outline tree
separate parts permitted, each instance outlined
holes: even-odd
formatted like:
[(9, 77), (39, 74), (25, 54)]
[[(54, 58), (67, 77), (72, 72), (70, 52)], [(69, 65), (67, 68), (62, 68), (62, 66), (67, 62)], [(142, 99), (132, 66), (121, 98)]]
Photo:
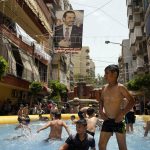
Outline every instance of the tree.
[(1, 55), (0, 58), (0, 81), (6, 72), (8, 68), (8, 63)]
[(132, 91), (136, 90), (134, 91), (146, 89), (149, 91), (150, 91), (150, 74), (146, 74), (142, 76), (138, 76), (136, 77), (132, 80), (130, 80), (127, 84), (127, 88), (130, 90), (134, 90)]
[(97, 81), (95, 77), (96, 76), (91, 76), (89, 75), (85, 76), (83, 75), (78, 74), (74, 75), (75, 82), (83, 82), (83, 81), (87, 83), (85, 84), (90, 84), (94, 86), (92, 87), (96, 87)]
[(52, 92), (50, 96), (48, 97), (51, 99), (56, 102), (61, 102), (59, 101), (63, 98), (66, 98), (67, 94), (67, 87), (63, 84), (56, 80), (52, 80), (50, 81), (49, 82), (49, 86), (52, 90)]
[(99, 73), (97, 76), (97, 87), (102, 87), (105, 83), (106, 85), (106, 81), (105, 81), (103, 76), (99, 76), (101, 75)]
[(32, 106), (32, 103), (35, 98), (35, 97), (38, 93), (42, 91), (43, 87), (42, 83), (37, 81), (33, 81), (29, 86), (30, 91), (32, 95), (30, 103), (30, 106)]

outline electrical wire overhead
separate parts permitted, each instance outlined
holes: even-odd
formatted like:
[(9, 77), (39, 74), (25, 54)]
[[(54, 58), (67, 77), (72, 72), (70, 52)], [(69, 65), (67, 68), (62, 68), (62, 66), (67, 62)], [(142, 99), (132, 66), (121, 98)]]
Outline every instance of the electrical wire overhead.
[(92, 14), (101, 9), (110, 3), (112, 0), (109, 1), (100, 7), (95, 9), (95, 10), (91, 12), (84, 16), (87, 17)]

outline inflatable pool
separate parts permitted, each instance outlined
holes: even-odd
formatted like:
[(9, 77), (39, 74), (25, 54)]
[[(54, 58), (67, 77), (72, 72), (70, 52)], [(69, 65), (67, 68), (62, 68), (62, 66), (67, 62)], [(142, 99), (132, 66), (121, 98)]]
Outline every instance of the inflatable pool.
[[(17, 121), (18, 116), (14, 115), (15, 116), (0, 116), (0, 124), (14, 124), (18, 123), (18, 119)], [(63, 120), (69, 120), (71, 115), (75, 115), (76, 119), (78, 116), (77, 114), (63, 114), (61, 115)], [(38, 121), (39, 120), (39, 116), (37, 115), (29, 115), (31, 121)], [(50, 115), (48, 114), (44, 114), (41, 116), (46, 116), (46, 117), (50, 118)]]
[[(35, 132), (40, 128), (42, 127), (48, 122), (42, 121), (34, 121), (29, 124), (30, 129), (31, 127), (32, 135), (28, 134), (28, 130), (22, 129), (15, 130), (16, 126), (16, 124), (1, 124), (0, 127), (0, 141), (1, 149), (4, 150), (53, 150), (58, 150), (62, 144), (64, 144), (68, 136), (67, 132), (63, 128), (62, 136), (62, 140), (51, 140), (48, 142), (44, 142), (44, 140), (48, 137), (50, 129), (49, 128), (44, 130), (39, 133)], [(150, 132), (147, 137), (144, 137), (144, 132), (143, 127), (145, 123), (144, 122), (137, 119), (134, 125), (134, 132), (126, 135), (127, 145), (128, 149), (131, 150), (149, 150), (150, 148)], [(115, 133), (110, 139), (108, 143), (107, 150), (118, 150), (118, 147), (116, 138)], [(65, 121), (69, 128), (72, 134), (76, 133), (76, 128), (74, 124), (73, 123), (72, 125), (70, 120), (65, 120)], [(97, 128), (95, 134), (96, 149), (98, 150), (98, 143), (100, 134), (100, 130), (101, 129)]]
[[(18, 123), (18, 119), (17, 121), (18, 116), (14, 115), (15, 116), (0, 116), (0, 124), (14, 124)], [(136, 115), (136, 119), (141, 120), (145, 121), (143, 122), (150, 121), (150, 115)], [(75, 115), (76, 118), (78, 118), (78, 115), (76, 114), (62, 114), (62, 119), (65, 120), (69, 120), (71, 115)], [(32, 122), (33, 121), (38, 121), (39, 120), (39, 116), (37, 115), (29, 115), (29, 116)], [(45, 116), (49, 118), (50, 118), (50, 115), (48, 114), (44, 114), (41, 116)]]

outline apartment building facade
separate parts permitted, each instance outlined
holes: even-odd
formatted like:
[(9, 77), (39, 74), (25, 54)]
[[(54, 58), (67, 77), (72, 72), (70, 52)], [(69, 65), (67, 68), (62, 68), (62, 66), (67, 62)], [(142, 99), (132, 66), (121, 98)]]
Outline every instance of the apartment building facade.
[(95, 66), (94, 62), (90, 58), (89, 54), (90, 50), (88, 46), (83, 46), (81, 50), (82, 51), (77, 54), (73, 54), (72, 57), (72, 62), (74, 65), (74, 71), (73, 69), (75, 78), (77, 81), (83, 81), (84, 79), (84, 77), (93, 77), (91, 76), (95, 77)]
[(134, 74), (133, 69), (134, 63), (131, 50), (130, 49), (130, 43), (129, 39), (124, 39), (126, 40), (123, 40), (121, 45), (122, 47), (121, 51), (121, 55), (118, 60), (119, 64), (120, 73), (119, 74), (119, 82), (124, 83), (128, 82), (129, 80), (133, 78), (133, 72)]
[(132, 54), (132, 66), (133, 76), (143, 74), (149, 73), (149, 50), (148, 41), (149, 37), (148, 32), (148, 20), (149, 9), (148, 11), (149, 4), (149, 0), (126, 0), (127, 8), (128, 23), (129, 33), (129, 39), (130, 41), (129, 48)]
[[(42, 82), (45, 92), (48, 92), (48, 81), (56, 78), (53, 78), (53, 68), (55, 72), (56, 67), (57, 69), (58, 79), (65, 79), (66, 69), (65, 71), (66, 64), (65, 55), (55, 54), (59, 56), (55, 57), (53, 42), (53, 30), (56, 17), (55, 16), (55, 11), (65, 9), (71, 9), (71, 6), (67, 0), (60, 1), (58, 0), (37, 0), (33, 1), (29, 0), (20, 0), (22, 1), (14, 0), (8, 0), (6, 1), (1, 1), (0, 8), (0, 54), (7, 60), (9, 64), (9, 68), (7, 73), (4, 77), (0, 82), (0, 88), (2, 91), (0, 95), (1, 106), (5, 100), (10, 99), (14, 103), (19, 103), (22, 101), (26, 101), (30, 99), (29, 86), (32, 81), (38, 81)], [(55, 65), (56, 57), (59, 61)]]

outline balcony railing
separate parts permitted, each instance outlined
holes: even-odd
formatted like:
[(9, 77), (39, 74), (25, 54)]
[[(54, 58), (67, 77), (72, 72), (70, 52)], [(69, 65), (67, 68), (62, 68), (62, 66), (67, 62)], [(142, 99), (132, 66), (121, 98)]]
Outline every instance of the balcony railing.
[(126, 4), (127, 6), (131, 6), (132, 4), (132, 0), (126, 0)]
[(2, 33), (5, 37), (6, 38), (10, 39), (10, 41), (11, 41), (20, 48), (28, 52), (32, 55), (33, 55), (43, 63), (47, 65), (51, 60), (51, 56), (46, 53), (45, 51), (45, 47), (41, 45), (36, 43), (36, 42), (31, 41), (25, 36), (21, 35), (20, 34), (18, 38), (17, 34), (14, 33), (5, 26), (3, 25), (1, 25), (0, 28), (0, 33)]

